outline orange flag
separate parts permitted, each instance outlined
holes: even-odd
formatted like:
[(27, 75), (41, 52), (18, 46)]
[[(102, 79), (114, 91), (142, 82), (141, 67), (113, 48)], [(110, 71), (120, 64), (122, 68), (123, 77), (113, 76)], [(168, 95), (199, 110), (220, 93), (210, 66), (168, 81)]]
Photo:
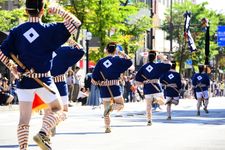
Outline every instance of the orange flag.
[(49, 106), (47, 104), (43, 102), (39, 96), (35, 93), (35, 95), (32, 107), (32, 111), (36, 111), (35, 112), (40, 110), (43, 109), (47, 108)]

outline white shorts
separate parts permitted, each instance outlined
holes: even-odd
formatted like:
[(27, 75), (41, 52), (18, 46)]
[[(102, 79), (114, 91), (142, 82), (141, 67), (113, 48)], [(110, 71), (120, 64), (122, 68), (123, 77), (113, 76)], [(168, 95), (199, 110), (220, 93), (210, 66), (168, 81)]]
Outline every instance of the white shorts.
[(177, 105), (178, 105), (179, 101), (179, 97), (170, 97), (166, 96), (166, 105), (167, 103), (171, 103)]
[(61, 98), (63, 105), (67, 105), (69, 103), (69, 99), (68, 96), (61, 96)]
[(173, 100), (177, 100), (178, 102), (179, 98), (180, 97), (170, 97), (166, 96), (166, 102), (167, 102), (173, 99)]
[(208, 99), (209, 98), (208, 91), (204, 91), (202, 92), (196, 92), (196, 95), (197, 99), (202, 99), (200, 98)]
[(48, 87), (50, 88), (57, 94), (54, 94), (50, 92), (46, 89), (44, 87), (40, 88), (30, 89), (16, 89), (16, 92), (18, 96), (18, 100), (24, 102), (33, 102), (35, 93), (46, 103), (48, 104), (49, 103), (53, 102), (55, 100), (60, 98), (60, 96), (56, 86), (55, 83), (53, 83)]
[[(110, 101), (111, 99), (111, 97), (107, 98), (102, 98), (103, 101)], [(114, 99), (119, 99), (123, 97), (121, 95), (119, 96), (114, 97)]]
[(163, 98), (163, 94), (161, 93), (155, 93), (153, 94), (147, 94), (145, 95), (145, 99), (154, 99), (152, 98), (156, 99), (159, 98)]

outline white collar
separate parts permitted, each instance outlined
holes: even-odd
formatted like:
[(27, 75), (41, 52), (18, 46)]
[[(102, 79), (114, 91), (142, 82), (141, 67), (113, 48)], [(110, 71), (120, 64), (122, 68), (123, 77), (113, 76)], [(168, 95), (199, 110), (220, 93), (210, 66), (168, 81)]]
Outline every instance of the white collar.
[(38, 17), (29, 17), (28, 23), (29, 22), (36, 23), (40, 22), (40, 18)]

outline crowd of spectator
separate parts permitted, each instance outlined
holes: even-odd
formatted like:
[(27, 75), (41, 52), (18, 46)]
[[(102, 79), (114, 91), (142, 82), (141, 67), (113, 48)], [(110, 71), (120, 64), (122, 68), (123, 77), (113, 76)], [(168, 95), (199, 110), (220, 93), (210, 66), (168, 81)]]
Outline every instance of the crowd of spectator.
[[(67, 79), (69, 94), (70, 105), (68, 106), (72, 106), (72, 103), (77, 102), (82, 104), (80, 105), (88, 105), (93, 106), (93, 108), (99, 106), (102, 102), (99, 91), (98, 87), (93, 85), (91, 82), (91, 77), (93, 68), (90, 68), (90, 73), (86, 74), (85, 78), (83, 79), (78, 73), (80, 69), (79, 67), (75, 67), (74, 71), (71, 69), (68, 70), (67, 75)], [(134, 71), (121, 75), (121, 77), (120, 84), (123, 95), (125, 102), (129, 103), (132, 102), (139, 102), (144, 100), (143, 90), (142, 86), (137, 86), (134, 79), (135, 77), (135, 71)], [(5, 77), (1, 77), (0, 80), (0, 105), (17, 104), (18, 104), (18, 100), (15, 90), (16, 92), (15, 84), (12, 80), (11, 82)], [(225, 96), (225, 81), (223, 80), (221, 81), (211, 81), (210, 92), (211, 97), (214, 97)], [(182, 79), (182, 88), (180, 91), (180, 98), (185, 98), (190, 99), (194, 98), (193, 88), (191, 83), (191, 79), (183, 78)]]
[[(123, 94), (124, 99), (126, 103), (135, 102), (139, 102), (144, 100), (143, 90), (142, 86), (137, 86), (135, 80), (134, 81), (136, 71), (129, 71), (131, 72), (121, 75), (120, 81), (121, 91)], [(85, 78), (84, 81), (84, 87), (80, 86), (80, 90), (79, 95), (83, 95), (82, 99), (80, 96), (74, 101), (81, 102), (83, 106), (84, 105), (99, 106), (97, 105), (101, 104), (101, 99), (99, 95), (98, 87), (95, 86), (91, 84), (91, 73), (88, 73)], [(182, 78), (182, 88), (180, 91), (180, 98), (183, 99), (193, 99), (194, 97), (193, 87), (192, 86), (191, 79), (186, 78)], [(210, 92), (211, 97), (220, 96), (225, 96), (225, 81), (211, 81), (211, 85), (210, 89), (211, 93)], [(82, 81), (80, 81), (81, 85)]]
[(10, 84), (8, 79), (5, 77), (4, 77), (0, 79), (0, 105), (5, 106), (3, 105), (16, 104), (18, 103), (18, 99), (15, 91), (15, 86), (14, 84)]

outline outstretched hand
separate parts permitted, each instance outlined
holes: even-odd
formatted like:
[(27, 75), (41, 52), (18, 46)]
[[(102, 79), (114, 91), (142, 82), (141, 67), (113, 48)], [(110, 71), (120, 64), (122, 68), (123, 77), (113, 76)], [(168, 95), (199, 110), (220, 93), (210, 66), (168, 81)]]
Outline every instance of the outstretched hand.
[(129, 59), (129, 56), (125, 53), (121, 51), (117, 51), (118, 53), (118, 54), (127, 59)]
[(50, 6), (48, 9), (48, 13), (51, 14), (56, 14), (57, 12), (57, 7), (55, 6)]
[(70, 38), (68, 41), (69, 46), (77, 47), (79, 49), (83, 49), (83, 47), (78, 43), (74, 40)]
[(20, 76), (18, 71), (17, 70), (17, 66), (14, 62), (10, 61), (9, 65), (10, 63), (9, 67), (12, 74), (16, 79), (19, 79), (19, 75)]
[(157, 55), (157, 57), (161, 62), (171, 64), (170, 57), (168, 60), (167, 56), (161, 53)]

